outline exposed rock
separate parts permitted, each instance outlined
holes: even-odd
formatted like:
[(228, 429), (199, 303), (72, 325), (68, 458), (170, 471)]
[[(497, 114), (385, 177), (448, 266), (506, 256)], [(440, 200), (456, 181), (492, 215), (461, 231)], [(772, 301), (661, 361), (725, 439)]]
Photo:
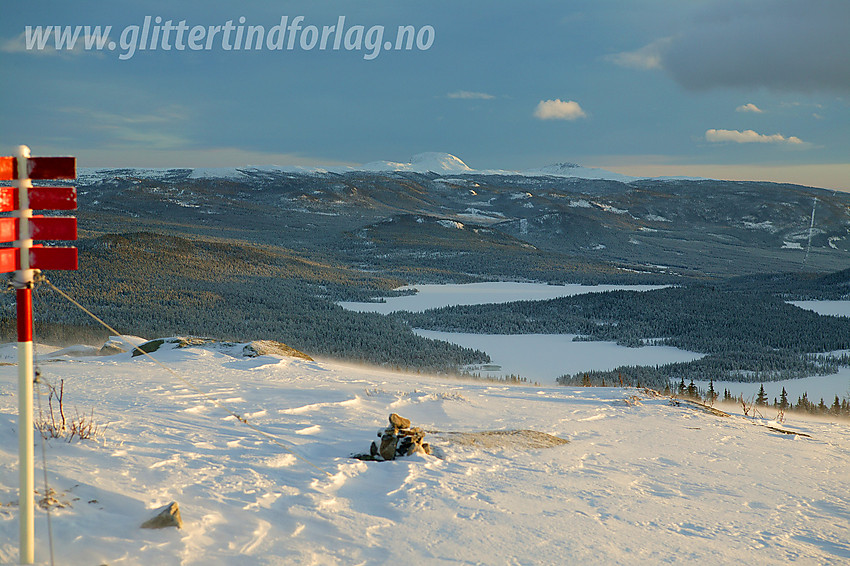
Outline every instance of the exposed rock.
[(183, 523), (177, 502), (172, 502), (167, 505), (159, 509), (156, 515), (142, 524), (140, 528), (153, 529), (172, 527), (182, 528)]
[(106, 341), (99, 351), (97, 355), (106, 356), (127, 352), (123, 343), (117, 340), (111, 339)]
[(293, 357), (303, 359), (309, 361), (314, 361), (310, 356), (287, 345), (281, 342), (269, 340), (257, 340), (249, 343), (243, 349), (243, 355), (247, 357), (254, 357), (264, 355), (279, 355)]
[(168, 338), (164, 338), (151, 340), (136, 346), (132, 353), (131, 357), (141, 356), (145, 353), (149, 354), (158, 351), (164, 344), (173, 344), (175, 348), (185, 348), (191, 346), (195, 346), (202, 345), (214, 342), (214, 339), (193, 337), (172, 337)]
[(412, 437), (406, 436), (401, 438), (400, 442), (398, 442), (397, 451), (401, 454), (406, 456), (411, 454), (416, 451), (413, 447)]
[[(147, 341), (135, 347), (132, 352), (132, 357), (153, 353), (168, 344), (173, 348), (185, 348), (195, 346), (214, 345), (231, 355), (237, 355), (232, 348), (239, 345), (229, 342), (220, 342), (214, 339), (197, 337), (177, 337), (161, 338)], [(281, 342), (269, 340), (256, 340), (242, 346), (241, 354), (245, 357), (254, 357), (266, 355), (276, 355), (294, 357), (309, 361), (314, 361), (310, 356), (291, 347)], [(114, 339), (106, 344), (116, 343)], [(106, 349), (107, 345), (102, 349)]]
[(379, 451), (380, 456), (385, 460), (393, 460), (396, 456), (398, 437), (392, 434), (384, 434), (381, 439), (381, 443)]
[(397, 431), (398, 435), (406, 437), (410, 437), (413, 441), (421, 443), (425, 435), (424, 431), (418, 427), (414, 427), (409, 429), (402, 429)]
[(399, 415), (395, 413), (389, 414), (389, 421), (392, 426), (398, 429), (406, 429), (410, 428), (411, 424), (410, 420)]

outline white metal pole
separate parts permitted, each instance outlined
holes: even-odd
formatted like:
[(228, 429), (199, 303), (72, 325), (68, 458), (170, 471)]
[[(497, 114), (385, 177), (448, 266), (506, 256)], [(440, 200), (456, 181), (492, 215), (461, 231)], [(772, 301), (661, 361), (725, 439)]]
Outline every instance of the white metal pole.
[(18, 203), (19, 231), (16, 246), (20, 251), (20, 270), (15, 274), (14, 281), (17, 291), (18, 357), (18, 386), (19, 486), (19, 514), (20, 534), (19, 542), (20, 564), (34, 564), (34, 497), (35, 491), (34, 470), (33, 397), (33, 355), (31, 285), (33, 280), (33, 272), (30, 268), (29, 259), (29, 250), (32, 245), (28, 220), (33, 212), (29, 208), (28, 189), (32, 186), (28, 171), (29, 147), (21, 145), (17, 153), (17, 178), (15, 185), (18, 190)]
[(19, 388), (19, 467), (20, 484), (19, 495), (20, 519), (20, 564), (34, 564), (34, 463), (33, 446), (34, 442), (32, 413), (33, 409), (33, 341), (18, 342)]

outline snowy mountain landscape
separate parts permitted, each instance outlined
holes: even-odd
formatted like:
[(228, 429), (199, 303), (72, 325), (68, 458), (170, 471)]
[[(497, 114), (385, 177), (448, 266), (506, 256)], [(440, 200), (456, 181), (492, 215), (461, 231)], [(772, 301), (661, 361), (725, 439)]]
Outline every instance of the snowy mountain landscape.
[[(101, 431), (94, 440), (46, 440), (46, 461), (54, 553), (59, 564), (611, 564), (757, 561), (761, 564), (844, 564), (850, 556), (846, 535), (850, 486), (846, 469), (850, 431), (845, 423), (789, 414), (781, 423), (771, 409), (747, 418), (734, 406), (716, 405), (729, 416), (633, 388), (532, 387), (434, 377), (271, 355), (244, 358), (242, 345), (209, 345), (156, 351), (154, 355), (179, 378), (144, 357), (121, 353), (98, 357), (41, 350), (38, 366), (46, 383), (64, 382), (66, 411), (90, 415)], [(0, 389), (0, 503), (0, 561), (16, 561), (15, 367), (5, 364)], [(387, 462), (365, 462), (349, 457), (367, 450), (390, 413), (398, 413), (425, 430), (437, 456), (416, 455)], [(140, 525), (173, 500), (178, 503), (184, 527), (158, 530), (140, 529)], [(49, 560), (46, 509), (38, 508), (36, 527), (39, 565)], [(206, 400), (198, 391), (217, 400), (281, 443), (275, 445)], [(37, 450), (37, 489), (43, 498), (42, 459)], [(546, 434), (569, 442), (553, 446), (539, 440)], [(13, 346), (0, 352), (8, 360), (15, 359)], [(35, 405), (47, 412), (46, 397)]]
[[(157, 341), (156, 362), (129, 352), (142, 338), (116, 338), (44, 284), (36, 285), (40, 431), (55, 426), (58, 398), (45, 388), (62, 388), (65, 416), (96, 426), (89, 439), (39, 438), (37, 542), (39, 563), (47, 563), (50, 543), (61, 564), (617, 564), (757, 560), (761, 563), (843, 564), (848, 560), (848, 439), (850, 320), (844, 314), (850, 292), (850, 198), (846, 193), (775, 183), (635, 178), (565, 163), (525, 171), (475, 170), (451, 154), (427, 152), (405, 162), (377, 161), (355, 168), (83, 169), (79, 177), (80, 272), (49, 272), (49, 280), (127, 335), (192, 337)], [(3, 301), (0, 406), (0, 562), (15, 561), (17, 481), (14, 303), (9, 293)], [(386, 461), (369, 460), (393, 412), (423, 429), (430, 451)], [(154, 530), (139, 527), (172, 502), (178, 503), (183, 527)], [(259, 354), (247, 346), (254, 340), (275, 340), (293, 347)], [(702, 401), (714, 386), (732, 401)], [(796, 411), (773, 402), (785, 388)], [(122, 342), (125, 353), (101, 346)], [(675, 385), (693, 383), (694, 396)], [(760, 386), (768, 399), (755, 403)]]
[[(847, 300), (849, 287), (850, 199), (847, 193), (794, 185), (702, 179), (626, 179), (566, 162), (526, 172), (474, 170), (456, 156), (434, 151), (403, 161), (385, 161), (335, 170), (265, 167), (204, 171), (185, 169), (83, 171), (79, 181), (81, 270), (75, 274), (54, 273), (51, 278), (98, 312), (107, 312), (120, 332), (153, 336), (192, 334), (239, 341), (272, 337), (313, 355), (421, 371), (456, 372), (465, 366), (494, 364), (496, 350), (434, 340), (423, 332), (472, 332), (480, 334), (556, 334), (614, 343), (639, 355), (606, 370), (658, 388), (679, 379), (769, 382), (836, 373), (850, 337), (847, 322), (786, 306), (789, 301)], [(387, 300), (417, 292), (409, 285), (482, 283), (566, 285), (632, 285), (675, 286), (676, 291), (655, 290), (642, 296), (617, 291), (567, 303), (538, 301), (533, 314), (508, 306), (469, 316), (457, 306), (449, 313), (408, 316), (344, 310), (339, 304)], [(64, 336), (63, 343), (106, 340), (83, 313), (68, 309), (61, 298), (45, 292), (41, 309), (42, 336)], [(668, 358), (646, 362), (650, 347), (684, 349), (692, 363)], [(564, 366), (574, 380), (600, 365)], [(736, 331), (733, 340), (719, 330), (730, 323)]]
[(850, 1), (729, 0), (628, 2), (349, 2), (141, 2), (17, 2), (0, 16), (0, 63), (9, 84), (0, 93), (0, 264), (9, 281), (0, 297), (0, 564), (95, 566), (423, 566), (850, 565), (850, 39)]

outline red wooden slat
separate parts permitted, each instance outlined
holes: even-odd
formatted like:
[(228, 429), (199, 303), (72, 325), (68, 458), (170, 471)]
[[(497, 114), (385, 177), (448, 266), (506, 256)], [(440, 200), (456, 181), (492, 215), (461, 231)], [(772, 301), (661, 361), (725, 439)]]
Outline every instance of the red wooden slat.
[(76, 157), (32, 157), (28, 159), (27, 169), (30, 179), (39, 180), (64, 179), (76, 179)]
[[(40, 210), (73, 210), (77, 208), (77, 195), (75, 187), (34, 187), (29, 189), (29, 204), (31, 209)], [(17, 189), (13, 187), (0, 187), (0, 212), (8, 212), (17, 210), (19, 206)]]
[[(36, 180), (65, 179), (76, 179), (76, 157), (33, 157), (28, 159), (27, 167), (29, 178)], [(4, 156), (0, 158), (0, 180), (12, 180), (18, 178), (17, 171), (17, 158), (14, 157)]]
[(15, 159), (10, 156), (2, 156), (0, 159), (0, 180), (12, 180), (15, 176)]
[(30, 268), (49, 270), (78, 270), (78, 255), (77, 248), (71, 247), (47, 247), (35, 246), (30, 249)]
[(18, 219), (14, 217), (5, 217), (0, 219), (0, 242), (5, 243), (17, 240), (18, 232)]
[(75, 187), (34, 187), (29, 189), (29, 204), (31, 209), (42, 210), (73, 210), (77, 208), (77, 195)]
[(33, 240), (77, 240), (77, 219), (73, 217), (55, 217), (33, 216), (30, 220), (30, 233)]
[(15, 271), (19, 269), (18, 256), (18, 248), (0, 248), (0, 273), (7, 273)]
[(9, 212), (17, 209), (17, 189), (12, 187), (0, 187), (0, 212)]

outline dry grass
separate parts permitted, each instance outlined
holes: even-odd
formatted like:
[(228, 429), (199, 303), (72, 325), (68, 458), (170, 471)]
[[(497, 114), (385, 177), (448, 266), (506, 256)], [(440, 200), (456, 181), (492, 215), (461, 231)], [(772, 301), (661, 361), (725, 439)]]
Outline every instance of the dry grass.
[(498, 430), (494, 431), (472, 432), (434, 432), (435, 436), (440, 437), (450, 443), (463, 446), (469, 446), (486, 449), (497, 449), (501, 448), (519, 450), (528, 450), (548, 448), (566, 444), (570, 441), (549, 434), (531, 430)]

